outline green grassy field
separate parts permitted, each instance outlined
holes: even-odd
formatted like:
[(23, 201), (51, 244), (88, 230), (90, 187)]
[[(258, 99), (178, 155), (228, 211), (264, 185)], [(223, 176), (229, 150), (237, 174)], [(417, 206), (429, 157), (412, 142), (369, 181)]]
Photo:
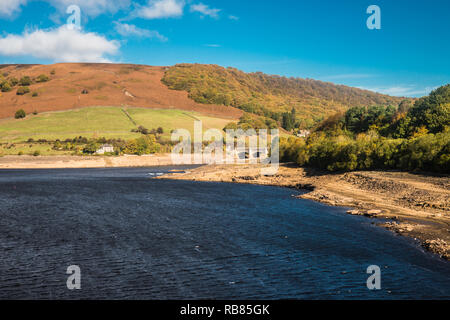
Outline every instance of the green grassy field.
[(0, 145), (0, 156), (7, 155), (35, 155), (35, 151), (39, 153), (37, 155), (43, 155), (49, 156), (58, 155), (69, 155), (73, 153), (72, 151), (54, 150), (53, 148), (53, 144), (47, 143), (12, 143), (14, 144)]
[(150, 130), (159, 127), (164, 128), (164, 137), (170, 137), (170, 132), (175, 129), (186, 129), (192, 132), (195, 119), (202, 120), (204, 130), (215, 128), (222, 129), (230, 120), (205, 116), (197, 113), (173, 109), (160, 109), (126, 108), (126, 112), (130, 115), (131, 120), (120, 107), (90, 107), (69, 111), (44, 113), (36, 115), (29, 115), (24, 119), (12, 119), (0, 120), (0, 143), (11, 143), (24, 142), (31, 138), (35, 140), (41, 139), (52, 140), (58, 139), (62, 140), (79, 136), (90, 138), (96, 137), (131, 139), (142, 135), (130, 131), (141, 125)]

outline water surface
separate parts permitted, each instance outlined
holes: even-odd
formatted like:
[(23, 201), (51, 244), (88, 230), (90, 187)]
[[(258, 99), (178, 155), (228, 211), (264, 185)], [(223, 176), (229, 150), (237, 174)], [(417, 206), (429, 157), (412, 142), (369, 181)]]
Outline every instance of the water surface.
[[(155, 174), (167, 172), (171, 167), (156, 168), (32, 170), (0, 170), (0, 299), (287, 299), (429, 299), (450, 298), (450, 264), (422, 250), (415, 241), (397, 236), (372, 224), (374, 220), (345, 214), (345, 209), (326, 206), (315, 202), (292, 198), (296, 191), (283, 188), (235, 184), (161, 180), (152, 179)], [(71, 265), (81, 266), (82, 290), (71, 291), (66, 288), (66, 268)], [(382, 270), (382, 290), (370, 291), (366, 286), (368, 265), (379, 265)]]

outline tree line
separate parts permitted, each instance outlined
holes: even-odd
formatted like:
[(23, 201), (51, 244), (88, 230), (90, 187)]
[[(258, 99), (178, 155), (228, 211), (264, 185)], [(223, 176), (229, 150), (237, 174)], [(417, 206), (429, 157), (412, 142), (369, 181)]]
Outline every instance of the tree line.
[(403, 101), (397, 106), (386, 106), (354, 107), (343, 113), (333, 115), (321, 123), (307, 139), (291, 137), (287, 139), (282, 139), (280, 145), (280, 154), (282, 161), (293, 161), (302, 166), (310, 166), (331, 171), (354, 170), (381, 169), (420, 170), (446, 173), (450, 172), (450, 85), (446, 85), (434, 90), (430, 95), (417, 100), (413, 105), (408, 101)]

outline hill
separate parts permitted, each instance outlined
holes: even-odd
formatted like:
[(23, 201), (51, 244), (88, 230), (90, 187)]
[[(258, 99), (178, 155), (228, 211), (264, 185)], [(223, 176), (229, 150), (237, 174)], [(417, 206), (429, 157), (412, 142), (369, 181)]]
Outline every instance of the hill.
[(242, 114), (241, 110), (218, 105), (199, 104), (188, 98), (188, 93), (171, 90), (161, 83), (166, 68), (140, 65), (114, 64), (79, 64), (29, 65), (0, 65), (0, 84), (3, 92), (0, 93), (0, 119), (14, 117), (15, 112), (19, 109), (24, 109), (26, 113), (68, 110), (94, 106), (130, 106), (163, 109), (177, 109), (196, 112), (221, 118), (238, 119)]
[(244, 111), (277, 121), (281, 125), (290, 118), (283, 118), (285, 113), (295, 111), (292, 127), (309, 128), (329, 115), (344, 111), (353, 106), (388, 105), (398, 105), (402, 98), (393, 97), (355, 88), (309, 79), (289, 78), (259, 73), (245, 73), (233, 68), (225, 68), (215, 65), (181, 64), (170, 67), (161, 67), (125, 64), (104, 64), (71, 63), (48, 65), (0, 65), (0, 119), (13, 117), (17, 110), (24, 109), (26, 113), (68, 110), (94, 106), (129, 106), (149, 108), (186, 110), (217, 117), (236, 120), (242, 116)]
[(388, 105), (397, 105), (405, 98), (393, 97), (365, 90), (310, 79), (290, 78), (260, 73), (246, 73), (233, 68), (224, 68), (216, 65), (180, 64), (167, 69), (162, 80), (169, 88), (189, 92), (189, 97), (199, 103), (209, 103), (234, 107), (252, 113), (271, 118), (281, 123), (283, 119), (283, 114), (295, 110), (295, 121), (300, 121), (299, 127), (308, 128), (332, 114), (344, 111), (353, 106)]

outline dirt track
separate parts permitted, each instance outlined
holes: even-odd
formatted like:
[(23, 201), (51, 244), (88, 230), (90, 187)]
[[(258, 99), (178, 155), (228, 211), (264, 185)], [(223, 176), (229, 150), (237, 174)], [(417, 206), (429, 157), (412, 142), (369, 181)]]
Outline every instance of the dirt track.
[(331, 174), (297, 167), (293, 165), (282, 165), (275, 176), (267, 176), (261, 175), (261, 166), (239, 165), (215, 165), (201, 167), (184, 174), (173, 174), (168, 178), (175, 179), (206, 181), (217, 181), (281, 186), (300, 189), (309, 190), (301, 198), (322, 202), (330, 205), (354, 208), (348, 211), (349, 214), (362, 215), (373, 218), (387, 218), (392, 220), (381, 225), (402, 235), (420, 239), (424, 247), (450, 260), (450, 176), (433, 176), (400, 172), (388, 172), (374, 171)]
[[(79, 64), (29, 65), (0, 65), (1, 74), (6, 73), (8, 78), (13, 77), (19, 79), (24, 76), (36, 77), (42, 74), (49, 76), (51, 81), (40, 83), (35, 83), (30, 86), (31, 92), (38, 92), (38, 97), (32, 97), (31, 93), (23, 96), (16, 95), (17, 86), (11, 92), (0, 93), (0, 119), (13, 117), (17, 109), (23, 109), (28, 113), (34, 112), (57, 111), (74, 109), (92, 106), (130, 106), (154, 108), (173, 108), (199, 112), (207, 115), (218, 116), (224, 118), (237, 119), (242, 115), (242, 111), (236, 108), (214, 105), (199, 104), (188, 98), (188, 92), (170, 90), (160, 81), (164, 75), (165, 67), (160, 67), (118, 64)], [(87, 94), (82, 94), (83, 90), (87, 90)]]

